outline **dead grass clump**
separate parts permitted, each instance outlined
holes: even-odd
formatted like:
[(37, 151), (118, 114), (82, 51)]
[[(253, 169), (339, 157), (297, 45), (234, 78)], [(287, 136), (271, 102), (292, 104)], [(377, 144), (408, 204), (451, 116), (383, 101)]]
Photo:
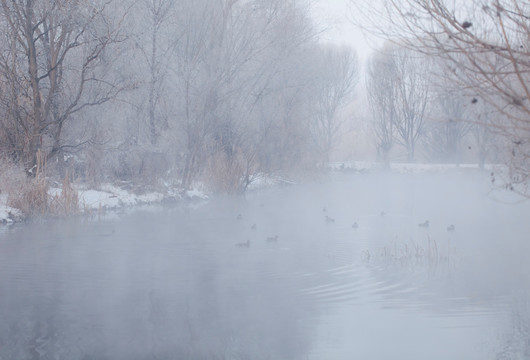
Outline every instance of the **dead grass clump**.
[(20, 183), (18, 187), (14, 189), (9, 193), (8, 202), (9, 206), (16, 208), (29, 215), (45, 215), (48, 211), (48, 184), (44, 176), (38, 176), (35, 178), (26, 178)]
[(234, 194), (243, 192), (245, 188), (245, 183), (244, 181), (247, 168), (244, 156), (240, 151), (235, 151), (230, 157), (223, 151), (219, 151), (210, 158), (206, 171), (205, 182), (208, 187), (215, 192), (219, 193)]
[[(30, 170), (35, 177), (28, 177), (24, 172), (24, 177), (19, 179), (20, 182), (12, 188), (8, 195), (8, 205), (21, 210), (24, 214), (33, 215), (45, 215), (48, 211), (48, 183), (45, 176), (46, 162), (46, 158), (39, 150), (36, 155), (36, 165)], [(16, 168), (17, 167), (22, 171), (21, 167), (11, 162), (11, 166)]]
[(426, 266), (431, 269), (435, 269), (439, 265), (445, 265), (451, 268), (455, 268), (458, 258), (456, 253), (456, 249), (451, 247), (449, 243), (447, 249), (440, 250), (436, 240), (427, 237), (426, 241), (421, 244), (413, 241), (401, 244), (395, 243), (391, 246), (385, 246), (376, 251), (365, 250), (361, 255), (361, 259), (365, 262), (376, 262), (386, 267), (411, 268)]
[(21, 188), (24, 184), (27, 177), (23, 168), (15, 163), (9, 159), (0, 155), (0, 194), (6, 196), (6, 197), (13, 193), (19, 192)]
[(50, 200), (50, 207), (49, 211), (54, 214), (59, 215), (73, 215), (79, 213), (80, 208), (79, 203), (79, 196), (77, 190), (73, 187), (71, 179), (69, 173), (67, 172), (64, 179), (62, 184), (62, 188), (61, 192), (53, 196)]
[(30, 216), (39, 215), (69, 215), (79, 213), (79, 198), (78, 193), (73, 186), (70, 174), (67, 172), (63, 181), (61, 192), (53, 196), (49, 196), (49, 186), (46, 176), (46, 163), (45, 158), (39, 151), (37, 154), (37, 164), (32, 170), (34, 177), (28, 176), (21, 166), (6, 158), (0, 158), (0, 194), (3, 193), (7, 194), (7, 204), (12, 207), (18, 209), (23, 213)]
[(10, 159), (5, 157), (0, 157), (0, 193), (6, 197), (6, 201), (8, 206), (18, 209), (23, 213), (27, 215), (38, 214), (43, 214), (47, 212), (48, 196), (48, 185), (43, 172), (38, 172), (34, 178), (28, 177), (22, 166), (16, 163)]

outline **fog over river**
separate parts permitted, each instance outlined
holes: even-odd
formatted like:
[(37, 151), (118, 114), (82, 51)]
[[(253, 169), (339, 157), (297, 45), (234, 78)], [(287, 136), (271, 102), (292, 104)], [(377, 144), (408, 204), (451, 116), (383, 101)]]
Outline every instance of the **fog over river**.
[(217, 198), (192, 206), (140, 209), (119, 217), (48, 221), (0, 229), (0, 359), (400, 359), (507, 359), (529, 353), (528, 285), (530, 281), (530, 202), (514, 202), (514, 195), (500, 191), (491, 192), (488, 176), (456, 169), (448, 173), (398, 174), (338, 174), (304, 185), (288, 185), (251, 192), (245, 197)]

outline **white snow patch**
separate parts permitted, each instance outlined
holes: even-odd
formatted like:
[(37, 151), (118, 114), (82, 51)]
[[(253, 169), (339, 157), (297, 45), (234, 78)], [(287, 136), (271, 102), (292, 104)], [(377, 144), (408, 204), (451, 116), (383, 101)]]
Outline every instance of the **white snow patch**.
[(20, 218), (22, 218), (22, 214), (20, 210), (11, 207), (7, 205), (7, 195), (0, 195), (0, 223), (11, 223)]
[[(456, 169), (466, 170), (467, 169), (478, 169), (478, 164), (461, 164), (457, 165), (453, 164), (442, 164), (420, 163), (390, 163), (390, 170), (400, 173), (414, 173), (437, 172), (444, 172)], [(351, 162), (338, 162), (329, 164), (329, 169), (336, 171), (354, 171), (363, 172), (372, 170), (383, 169), (384, 167), (382, 163), (365, 161), (355, 161)], [(496, 165), (490, 164), (486, 164), (485, 169), (489, 170), (493, 169)]]
[(90, 189), (88, 190), (84, 190), (78, 191), (79, 199), (79, 203), (81, 207), (87, 210), (92, 209), (110, 209), (120, 207), (125, 203), (117, 195), (111, 192), (106, 191), (94, 190)]
[(150, 193), (142, 194), (137, 196), (137, 201), (140, 203), (153, 203), (160, 202), (166, 197), (161, 193), (156, 192), (152, 192)]
[(186, 196), (191, 199), (199, 199), (204, 200), (208, 199), (208, 195), (207, 195), (202, 191), (195, 188), (194, 189), (188, 190), (186, 192)]
[[(160, 202), (166, 198), (164, 194), (157, 192), (152, 192), (138, 195), (111, 184), (103, 184), (99, 190), (91, 189), (85, 189), (80, 186), (76, 186), (76, 190), (78, 191), (79, 203), (80, 208), (87, 211), (91, 210), (108, 209), (114, 209), (122, 207), (127, 207), (136, 205)], [(49, 196), (60, 196), (62, 190), (59, 188), (50, 188), (48, 192)], [(170, 197), (178, 197), (178, 195), (173, 194), (169, 194)]]
[(152, 192), (138, 195), (110, 184), (103, 184), (98, 191), (92, 189), (84, 190), (78, 190), (80, 206), (85, 209), (112, 209), (120, 207), (134, 206), (135, 205), (160, 202), (165, 198), (164, 194), (156, 192)]
[(273, 186), (281, 184), (288, 184), (292, 185), (297, 183), (287, 178), (281, 176), (275, 175), (260, 174), (253, 175), (254, 176), (249, 186), (248, 185), (248, 190), (254, 190)]

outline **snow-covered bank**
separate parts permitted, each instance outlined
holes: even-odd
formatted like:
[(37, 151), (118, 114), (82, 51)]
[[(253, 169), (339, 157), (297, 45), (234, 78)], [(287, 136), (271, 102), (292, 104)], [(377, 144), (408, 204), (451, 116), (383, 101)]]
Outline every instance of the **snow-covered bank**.
[[(74, 189), (77, 193), (78, 210), (83, 214), (92, 214), (96, 212), (126, 208), (147, 204), (159, 204), (165, 202), (169, 203), (173, 202), (205, 200), (208, 199), (208, 195), (204, 192), (196, 188), (186, 191), (169, 187), (162, 192), (145, 192), (139, 194), (112, 184), (103, 184), (97, 190), (88, 188), (82, 185), (73, 185)], [(4, 224), (18, 222), (23, 220), (27, 217), (23, 212), (18, 209), (8, 206), (8, 198), (7, 194), (0, 194), (0, 224)], [(48, 193), (50, 201), (61, 199), (62, 188), (56, 186), (49, 188)]]
[(1, 195), (0, 193), (0, 224), (12, 223), (15, 222), (20, 221), (23, 217), (23, 216), (20, 210), (11, 207), (6, 204), (7, 202), (7, 196), (5, 195)]
[[(391, 163), (389, 166), (389, 170), (400, 173), (422, 173), (426, 172), (437, 173), (441, 173), (457, 169), (458, 170), (479, 170), (478, 164), (440, 164), (418, 163)], [(329, 164), (330, 169), (334, 171), (345, 171), (364, 172), (382, 169), (384, 164), (378, 162), (362, 161), (354, 161), (352, 162), (337, 162)], [(493, 164), (486, 164), (483, 170), (490, 171), (499, 169), (502, 166)]]
[(278, 185), (282, 184), (293, 185), (296, 183), (291, 180), (281, 176), (275, 176), (264, 174), (258, 174), (254, 176), (254, 177), (246, 190), (252, 191), (253, 190), (257, 190)]
[[(184, 190), (167, 185), (163, 187), (161, 191), (132, 191), (130, 183), (119, 186), (115, 184), (103, 184), (95, 190), (81, 184), (74, 184), (73, 188), (77, 193), (77, 207), (81, 213), (92, 214), (103, 211), (114, 210), (148, 204), (171, 203), (183, 201), (207, 200), (208, 196), (199, 184), (191, 190)], [(423, 173), (427, 172), (440, 173), (457, 170), (479, 170), (476, 164), (463, 164), (459, 165), (447, 164), (391, 163), (390, 168), (391, 172), (406, 173)], [(364, 173), (382, 169), (382, 164), (377, 162), (358, 161), (354, 162), (340, 162), (328, 164), (331, 171)], [(292, 180), (283, 177), (264, 174), (257, 174), (246, 190), (251, 191), (284, 184), (295, 184)], [(8, 206), (7, 195), (0, 193), (0, 224), (11, 223), (23, 220), (26, 215), (18, 209)], [(48, 190), (49, 199), (60, 201), (62, 190), (59, 183)], [(487, 165), (486, 170), (491, 171), (498, 167), (494, 165)]]
[[(148, 192), (131, 190), (131, 185), (126, 183), (121, 186), (108, 183), (100, 185), (97, 189), (90, 188), (82, 184), (72, 184), (73, 189), (77, 194), (77, 208), (81, 214), (91, 214), (133, 207), (135, 206), (151, 204), (172, 203), (190, 201), (194, 202), (207, 200), (209, 197), (203, 186), (198, 184), (189, 190), (185, 190), (167, 185), (162, 188), (161, 191), (152, 191)], [(0, 194), (0, 224), (10, 223), (22, 221), (26, 216), (23, 212), (7, 205), (8, 202), (7, 195)], [(273, 186), (280, 184), (293, 184), (293, 182), (285, 178), (278, 176), (271, 176), (260, 174), (255, 176), (252, 182), (248, 188), (249, 191)], [(58, 183), (54, 183), (48, 190), (49, 201), (59, 203), (63, 201), (62, 196), (62, 185)]]
[[(80, 187), (77, 188), (79, 202), (79, 206), (82, 211), (90, 212), (96, 210), (107, 210), (134, 206), (146, 204), (150, 204), (166, 202), (176, 202), (184, 200), (203, 200), (208, 199), (208, 195), (199, 189), (193, 189), (185, 191), (179, 189), (169, 188), (169, 187), (162, 192), (147, 192), (139, 194), (133, 192), (112, 184), (105, 184), (100, 186), (98, 190)], [(51, 188), (49, 194), (53, 196), (60, 194), (61, 188)]]
[[(156, 192), (152, 192), (139, 195), (110, 184), (106, 184), (101, 186), (98, 190), (92, 189), (77, 188), (79, 208), (84, 211), (115, 209), (121, 207), (132, 206), (145, 203), (153, 203), (162, 201), (166, 197), (164, 194)], [(50, 188), (49, 195), (53, 197), (60, 196), (62, 189), (60, 188)], [(179, 198), (178, 194), (176, 194), (175, 198)]]

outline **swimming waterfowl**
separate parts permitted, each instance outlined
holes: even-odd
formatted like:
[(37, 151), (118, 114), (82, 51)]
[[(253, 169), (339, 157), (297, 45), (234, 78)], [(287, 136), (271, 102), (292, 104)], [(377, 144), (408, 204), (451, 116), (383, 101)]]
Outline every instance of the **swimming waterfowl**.
[(238, 243), (236, 243), (235, 246), (240, 247), (247, 247), (247, 249), (250, 245), (250, 241), (248, 238), (246, 242)]
[(335, 222), (335, 219), (332, 218), (326, 215), (325, 218), (326, 222), (332, 223)]
[(266, 241), (271, 242), (277, 242), (277, 241), (279, 237), (279, 235), (276, 235), (272, 237), (268, 237), (267, 236)]
[(114, 235), (115, 231), (115, 229), (113, 229), (109, 232), (106, 232), (98, 234), (98, 236), (103, 237), (109, 237)]
[(429, 227), (429, 222), (427, 219), (425, 222), (418, 224), (419, 227), (423, 227), (425, 228)]
[(452, 223), (451, 225), (447, 227), (447, 231), (449, 232), (453, 232), (455, 231), (455, 227)]

